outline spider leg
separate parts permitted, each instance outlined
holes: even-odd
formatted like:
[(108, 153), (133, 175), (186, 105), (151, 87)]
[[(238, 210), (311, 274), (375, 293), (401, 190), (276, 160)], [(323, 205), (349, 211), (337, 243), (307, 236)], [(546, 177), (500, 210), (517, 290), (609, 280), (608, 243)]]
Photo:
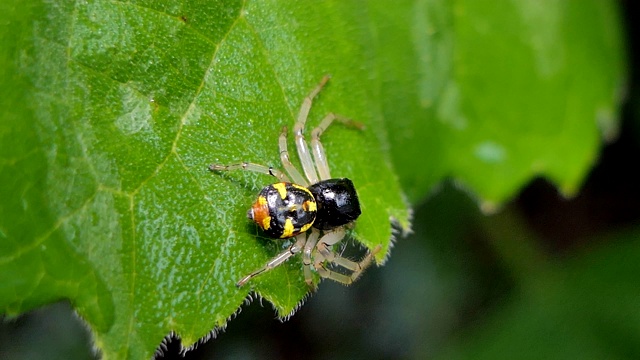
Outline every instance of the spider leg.
[[(376, 246), (373, 251), (368, 252), (366, 256), (361, 261), (357, 262), (347, 259), (334, 252), (328, 247), (338, 242), (345, 236), (345, 232), (343, 228), (327, 233), (318, 242), (316, 248), (319, 254), (314, 261), (314, 265), (319, 275), (324, 278), (328, 278), (346, 285), (352, 284), (372, 262), (375, 255), (382, 249), (381, 245)], [(338, 272), (327, 269), (324, 265), (324, 261), (328, 261), (353, 272), (349, 276)]]
[(279, 137), (279, 145), (280, 155), (281, 161), (286, 171), (289, 175), (293, 181), (293, 182), (306, 187), (308, 186), (308, 182), (304, 178), (291, 162), (287, 148), (287, 127), (285, 126), (282, 131)]
[[(341, 273), (327, 269), (323, 264), (316, 265), (316, 270), (321, 277), (330, 279), (345, 285), (349, 285), (356, 281), (362, 273), (371, 263), (374, 255), (382, 248), (379, 244), (372, 252), (368, 253), (361, 261), (357, 263), (357, 269), (349, 275), (345, 275)], [(336, 255), (336, 259), (340, 256)]]
[(307, 238), (303, 251), (303, 260), (305, 280), (310, 289), (314, 289), (312, 270), (313, 263), (312, 256), (313, 251), (315, 247), (320, 234), (319, 230), (313, 228), (310, 235)]
[(282, 264), (292, 256), (296, 254), (302, 250), (305, 244), (306, 240), (306, 234), (303, 233), (296, 236), (296, 242), (290, 246), (285, 250), (277, 255), (267, 262), (264, 266), (257, 270), (251, 273), (244, 277), (236, 283), (236, 287), (241, 287), (246, 284), (249, 280)]
[(355, 127), (359, 129), (363, 129), (365, 125), (340, 115), (332, 113), (328, 113), (323, 119), (318, 127), (314, 128), (311, 134), (311, 147), (315, 163), (321, 180), (331, 179), (331, 177), (328, 163), (324, 149), (320, 141), (320, 137), (325, 130), (331, 125), (333, 121), (338, 121), (344, 124)]
[(262, 165), (244, 162), (240, 163), (228, 165), (214, 164), (209, 165), (208, 169), (211, 171), (223, 171), (242, 170), (270, 175), (275, 177), (282, 182), (290, 182), (290, 181), (286, 174), (279, 170), (269, 167)]
[(310, 183), (313, 184), (318, 182), (318, 177), (305, 139), (303, 134), (306, 120), (308, 116), (312, 103), (313, 99), (320, 91), (329, 80), (329, 76), (327, 74), (316, 87), (303, 101), (300, 108), (296, 124), (294, 126), (295, 141), (299, 157), (305, 174)]

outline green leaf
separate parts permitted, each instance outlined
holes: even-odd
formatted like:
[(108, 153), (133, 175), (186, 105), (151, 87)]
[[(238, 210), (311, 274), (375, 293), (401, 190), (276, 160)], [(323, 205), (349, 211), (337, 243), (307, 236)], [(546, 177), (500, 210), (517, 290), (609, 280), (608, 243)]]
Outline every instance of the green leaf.
[(318, 3), (214, 1), (54, 2), (13, 0), (0, 4), (5, 20), (0, 25), (0, 105), (3, 109), (0, 135), (0, 310), (13, 315), (58, 299), (68, 299), (88, 323), (105, 358), (148, 358), (166, 334), (174, 330), (187, 346), (226, 322), (252, 289), (273, 303), (281, 317), (290, 314), (307, 294), (299, 261), (294, 260), (238, 289), (234, 285), (239, 278), (258, 267), (282, 249), (282, 242), (262, 238), (244, 214), (258, 191), (273, 179), (264, 175), (244, 173), (212, 174), (205, 167), (210, 163), (252, 162), (279, 166), (277, 139), (283, 126), (292, 126), (302, 100), (325, 73), (333, 78), (313, 104), (308, 127), (332, 111), (365, 123), (364, 132), (335, 124), (322, 136), (334, 176), (349, 176), (357, 186), (364, 212), (352, 234), (368, 248), (383, 244), (378, 262), (386, 257), (392, 232), (390, 218), (406, 231), (410, 216), (400, 187), (400, 180), (412, 203), (420, 201), (444, 176), (456, 176), (491, 203), (505, 199), (533, 175), (547, 174), (567, 193), (574, 191), (599, 149), (598, 120), (608, 133), (615, 132), (616, 94), (623, 72), (617, 22), (612, 3), (595, 1), (534, 4), (428, 1), (387, 3), (331, 2)]
[(269, 176), (249, 173), (213, 174), (206, 169), (211, 162), (230, 163), (244, 161), (279, 166), (278, 137), (283, 126), (293, 126), (301, 101), (327, 72), (334, 77), (313, 106), (308, 127), (314, 126), (331, 110), (365, 123), (364, 131), (334, 124), (322, 137), (334, 176), (351, 177), (358, 189), (363, 212), (352, 235), (369, 248), (383, 244), (377, 262), (385, 260), (392, 235), (391, 219), (407, 231), (409, 212), (383, 146), (387, 134), (365, 62), (367, 54), (355, 39), (345, 40), (343, 34), (368, 37), (368, 30), (353, 26), (355, 3), (344, 9), (330, 3), (315, 9), (303, 5), (226, 2), (178, 3), (172, 2), (40, 2), (3, 4), (1, 10), (11, 19), (25, 19), (4, 25), (0, 34), (9, 46), (3, 56), (2, 109), (6, 109), (0, 128), (0, 169), (3, 201), (0, 212), (0, 308), (12, 315), (58, 299), (68, 298), (93, 330), (96, 344), (106, 358), (148, 358), (166, 335), (173, 331), (189, 346), (218, 326), (222, 328), (252, 290), (273, 303), (280, 316), (287, 316), (302, 302), (308, 290), (303, 278), (301, 261), (294, 260), (251, 281), (250, 285), (238, 290), (234, 283), (282, 250), (283, 242), (262, 238), (246, 218), (246, 211), (262, 186), (274, 181)]
[(491, 209), (508, 199), (534, 176), (545, 176), (555, 183), (565, 195), (575, 195), (585, 174), (597, 158), (602, 137), (612, 139), (617, 131), (617, 118), (626, 78), (620, 21), (616, 2), (591, 0), (549, 1), (467, 1), (425, 0), (394, 6), (381, 2), (372, 3), (376, 37), (375, 47), (380, 60), (377, 73), (380, 78), (381, 103), (389, 132), (393, 161), (409, 199), (416, 204), (444, 177), (453, 177), (481, 199), (485, 209)]

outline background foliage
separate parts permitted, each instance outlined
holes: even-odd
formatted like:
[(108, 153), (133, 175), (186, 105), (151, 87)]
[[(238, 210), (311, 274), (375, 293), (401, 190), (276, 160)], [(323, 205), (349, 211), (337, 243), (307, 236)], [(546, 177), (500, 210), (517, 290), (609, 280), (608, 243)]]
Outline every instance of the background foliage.
[[(494, 210), (534, 176), (545, 176), (565, 194), (575, 194), (599, 153), (602, 139), (614, 139), (618, 133), (617, 115), (625, 78), (620, 21), (615, 3), (598, 1), (536, 2), (451, 2), (425, 1), (362, 5), (351, 2), (327, 2), (311, 7), (302, 3), (266, 2), (174, 2), (4, 3), (1, 10), (9, 15), (1, 27), (3, 124), (0, 128), (2, 202), (0, 217), (0, 292), (5, 313), (16, 314), (56, 299), (67, 298), (90, 326), (100, 348), (110, 357), (146, 357), (169, 330), (177, 331), (186, 347), (228, 318), (247, 293), (232, 286), (236, 278), (277, 252), (279, 244), (257, 237), (244, 218), (244, 208), (267, 179), (247, 174), (211, 175), (202, 170), (208, 162), (242, 160), (276, 163), (275, 140), (282, 125), (290, 125), (302, 98), (324, 72), (334, 76), (314, 108), (316, 118), (332, 110), (366, 122), (366, 132), (335, 127), (325, 137), (334, 173), (346, 174), (356, 182), (367, 213), (353, 233), (368, 246), (390, 239), (389, 216), (407, 228), (407, 212), (400, 189), (417, 208), (414, 220), (415, 235), (398, 243), (388, 266), (369, 272), (356, 286), (346, 289), (327, 282), (292, 321), (278, 326), (255, 305), (231, 323), (228, 333), (190, 356), (262, 356), (399, 357), (494, 357), (510, 353), (561, 356), (638, 355), (636, 291), (629, 276), (638, 262), (634, 230), (588, 240), (594, 229), (577, 227), (615, 224), (618, 205), (604, 208), (587, 193), (570, 202), (560, 199), (551, 187), (538, 180), (498, 214), (484, 217), (476, 209)], [(255, 290), (273, 303), (281, 316), (290, 312), (304, 295), (298, 262), (256, 281)], [(635, 126), (626, 124), (620, 141), (637, 154)], [(581, 190), (600, 189), (617, 172), (600, 170), (605, 173)], [(2, 341), (5, 354), (27, 353), (19, 341)], [(64, 352), (81, 351), (63, 340), (58, 343)], [(21, 336), (15, 325), (2, 336)], [(585, 209), (597, 209), (602, 213), (580, 216)], [(174, 340), (167, 355), (180, 348)], [(578, 245), (598, 243), (588, 250)]]

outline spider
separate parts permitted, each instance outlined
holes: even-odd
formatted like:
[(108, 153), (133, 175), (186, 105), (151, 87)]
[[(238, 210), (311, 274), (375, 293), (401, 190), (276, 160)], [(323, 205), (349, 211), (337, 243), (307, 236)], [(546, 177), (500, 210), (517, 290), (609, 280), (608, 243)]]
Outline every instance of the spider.
[[(266, 235), (272, 238), (285, 239), (295, 237), (295, 241), (286, 249), (268, 261), (265, 265), (242, 278), (235, 285), (240, 288), (253, 278), (282, 264), (294, 255), (302, 252), (305, 282), (313, 289), (313, 269), (323, 278), (330, 279), (346, 285), (353, 283), (370, 264), (382, 247), (378, 245), (358, 262), (347, 259), (332, 250), (332, 246), (341, 241), (346, 235), (346, 228), (352, 225), (361, 213), (359, 201), (353, 182), (346, 178), (332, 178), (324, 149), (320, 141), (321, 134), (335, 121), (362, 129), (363, 125), (340, 115), (328, 113), (311, 133), (311, 149), (313, 161), (303, 134), (305, 125), (313, 100), (329, 80), (328, 74), (303, 101), (293, 130), (297, 150), (306, 180), (291, 162), (287, 148), (287, 126), (283, 127), (279, 140), (280, 159), (287, 174), (271, 167), (246, 162), (229, 165), (211, 164), (208, 170), (217, 171), (242, 170), (265, 174), (275, 177), (279, 181), (263, 188), (247, 214), (248, 218), (256, 223)], [(329, 269), (326, 263), (331, 263), (347, 270), (349, 275)]]

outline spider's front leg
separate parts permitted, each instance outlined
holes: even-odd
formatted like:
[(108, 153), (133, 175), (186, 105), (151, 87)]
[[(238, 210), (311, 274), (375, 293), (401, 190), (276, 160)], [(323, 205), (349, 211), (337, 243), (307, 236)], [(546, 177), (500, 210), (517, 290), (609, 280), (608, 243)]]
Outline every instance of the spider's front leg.
[(293, 181), (298, 184), (307, 187), (309, 184), (305, 179), (290, 161), (289, 153), (287, 147), (287, 126), (283, 127), (283, 128), (279, 137), (279, 148), (281, 161), (285, 169)]
[[(318, 242), (316, 246), (317, 254), (314, 260), (314, 266), (319, 275), (324, 278), (328, 278), (346, 285), (352, 284), (372, 262), (376, 254), (382, 249), (381, 245), (376, 246), (373, 251), (369, 251), (361, 261), (356, 262), (343, 257), (331, 250), (329, 247), (337, 243), (345, 237), (345, 232), (344, 228), (339, 228), (325, 234)], [(349, 276), (338, 272), (327, 269), (324, 265), (325, 261), (338, 265), (352, 272)]]
[(295, 141), (300, 161), (302, 165), (305, 175), (311, 184), (317, 183), (319, 179), (314, 166), (304, 135), (304, 131), (305, 125), (313, 100), (325, 85), (328, 81), (330, 77), (327, 74), (316, 87), (303, 101), (301, 105), (296, 123), (295, 123), (293, 131), (295, 135)]
[(324, 117), (319, 125), (311, 131), (311, 147), (315, 164), (321, 180), (326, 180), (331, 179), (329, 164), (322, 144), (320, 141), (320, 137), (334, 121), (338, 121), (348, 126), (354, 127), (360, 130), (364, 129), (364, 125), (361, 123), (340, 115), (333, 113), (329, 113)]

